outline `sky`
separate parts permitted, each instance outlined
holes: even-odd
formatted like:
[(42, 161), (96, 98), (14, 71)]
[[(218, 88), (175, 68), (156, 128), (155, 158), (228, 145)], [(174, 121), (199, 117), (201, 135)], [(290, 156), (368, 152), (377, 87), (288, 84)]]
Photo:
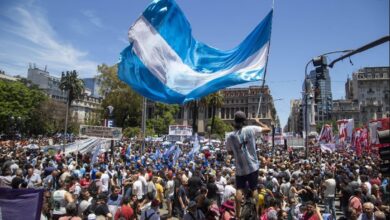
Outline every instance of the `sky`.
[[(0, 0), (0, 70), (4, 70), (9, 75), (27, 76), (28, 63), (35, 63), (37, 67), (42, 69), (46, 66), (51, 75), (60, 76), (62, 71), (77, 70), (81, 78), (97, 76), (97, 65), (104, 64), (113, 65), (118, 62), (120, 52), (128, 45), (127, 31), (151, 1), (147, 0), (118, 0), (112, 1), (94, 0), (62, 0)], [(267, 69), (266, 81), (275, 100), (275, 104), (282, 126), (286, 125), (290, 110), (290, 99), (300, 99), (306, 64), (314, 57), (329, 52), (357, 48), (389, 34), (389, 0), (275, 0), (270, 52)], [(266, 15), (273, 7), (273, 0), (176, 0), (191, 24), (194, 37), (203, 42), (216, 48), (225, 50), (233, 48), (239, 44)], [(352, 64), (348, 59), (337, 63), (330, 71), (333, 99), (345, 98), (344, 85), (347, 78), (360, 68), (378, 66), (389, 66), (389, 42), (351, 57)], [(328, 60), (334, 60), (342, 54), (328, 55)], [(309, 70), (313, 67), (309, 64)]]

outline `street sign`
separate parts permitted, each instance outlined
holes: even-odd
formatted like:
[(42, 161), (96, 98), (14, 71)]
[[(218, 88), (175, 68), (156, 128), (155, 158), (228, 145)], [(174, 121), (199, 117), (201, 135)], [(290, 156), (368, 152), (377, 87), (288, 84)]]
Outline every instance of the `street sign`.
[(110, 127), (96, 126), (84, 125), (80, 125), (80, 133), (79, 131), (80, 137), (96, 137), (105, 139), (109, 139), (120, 140), (122, 137), (122, 128), (116, 127)]

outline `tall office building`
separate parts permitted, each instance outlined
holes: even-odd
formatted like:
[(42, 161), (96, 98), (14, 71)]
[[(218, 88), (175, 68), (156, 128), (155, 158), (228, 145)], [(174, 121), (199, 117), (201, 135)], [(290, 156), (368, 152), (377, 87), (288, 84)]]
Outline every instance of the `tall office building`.
[(96, 77), (92, 77), (94, 78), (83, 78), (82, 80), (84, 81), (85, 87), (86, 88), (88, 88), (91, 92), (91, 96), (96, 98), (100, 98), (104, 97), (100, 94), (100, 90), (101, 80)]
[(311, 71), (309, 75), (309, 78), (311, 82), (314, 87), (314, 90), (318, 89), (319, 90), (315, 91), (315, 96), (316, 96), (316, 92), (319, 96), (319, 97), (313, 97), (316, 99), (315, 112), (315, 119), (318, 123), (318, 121), (323, 121), (328, 120), (331, 118), (332, 106), (332, 97), (331, 84), (331, 80), (329, 72), (325, 72), (325, 79), (318, 79), (315, 71)]
[(32, 83), (36, 85), (41, 89), (43, 89), (48, 96), (53, 99), (57, 101), (67, 102), (66, 101), (66, 92), (59, 89), (60, 79), (60, 78), (52, 76), (51, 76), (47, 70), (47, 69), (46, 65), (44, 70), (37, 68), (35, 64), (30, 64), (28, 70), (27, 79), (31, 81)]

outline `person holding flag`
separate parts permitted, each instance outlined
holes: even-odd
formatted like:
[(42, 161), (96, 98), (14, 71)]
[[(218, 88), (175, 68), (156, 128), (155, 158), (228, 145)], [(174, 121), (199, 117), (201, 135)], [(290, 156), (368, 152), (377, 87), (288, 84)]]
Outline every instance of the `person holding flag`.
[(233, 155), (235, 159), (236, 175), (236, 210), (237, 216), (240, 216), (240, 211), (242, 198), (242, 194), (244, 189), (251, 189), (255, 198), (257, 198), (257, 189), (259, 172), (260, 164), (257, 156), (256, 149), (256, 137), (260, 136), (261, 133), (265, 133), (270, 132), (270, 128), (266, 125), (260, 122), (258, 118), (254, 119), (259, 126), (245, 126), (247, 118), (245, 113), (241, 111), (237, 111), (234, 116), (234, 126), (235, 130), (228, 135), (226, 144), (226, 148), (229, 154)]

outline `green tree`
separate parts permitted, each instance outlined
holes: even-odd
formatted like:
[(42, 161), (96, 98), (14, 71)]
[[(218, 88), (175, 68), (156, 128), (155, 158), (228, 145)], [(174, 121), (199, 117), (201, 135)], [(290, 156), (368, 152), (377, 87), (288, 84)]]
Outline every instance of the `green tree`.
[(131, 138), (139, 136), (142, 131), (141, 130), (139, 127), (128, 127), (123, 130), (123, 135), (126, 137)]
[(80, 79), (78, 77), (78, 73), (74, 70), (72, 71), (66, 71), (66, 73), (62, 72), (62, 74), (59, 86), (60, 89), (66, 91), (68, 94), (68, 106), (70, 107), (72, 102), (75, 100), (79, 99), (83, 95), (84, 89), (84, 82)]
[(164, 134), (168, 134), (169, 125), (173, 124), (175, 121), (174, 116), (178, 113), (180, 108), (178, 105), (173, 105), (160, 103), (155, 103), (154, 113), (153, 111), (154, 118), (150, 119), (147, 120), (147, 126), (149, 129), (153, 129), (155, 134), (160, 135)]
[(45, 116), (41, 114), (41, 108), (43, 104), (47, 99), (43, 92), (35, 87), (31, 88), (28, 87), (21, 82), (11, 82), (0, 80), (0, 133), (12, 134), (18, 131), (24, 134), (33, 135), (43, 134), (47, 131)]
[(223, 96), (218, 90), (218, 92), (210, 94), (211, 95), (206, 96), (206, 102), (208, 106), (211, 106), (212, 110), (212, 116), (211, 129), (210, 131), (212, 135), (214, 133), (215, 121), (216, 111), (217, 109), (222, 107), (223, 103)]
[(107, 112), (106, 110), (108, 106), (113, 106), (114, 110), (113, 115), (115, 123), (115, 126), (124, 128), (129, 127), (141, 127), (142, 101), (142, 97), (133, 90), (126, 84), (119, 79), (117, 75), (117, 65), (111, 66), (105, 65), (107, 64), (103, 64), (97, 67), (100, 74), (98, 77), (101, 83), (100, 92), (104, 97), (102, 104), (103, 109), (102, 116), (107, 117)]
[[(215, 123), (214, 133), (212, 134), (216, 134), (221, 140), (225, 138), (225, 136), (226, 132), (230, 132), (233, 131), (233, 126), (230, 124), (225, 122), (221, 119), (219, 117), (215, 117), (214, 123)], [(208, 125), (211, 126), (211, 122), (210, 121)]]
[(198, 120), (198, 108), (200, 105), (200, 103), (204, 104), (205, 102), (205, 100), (197, 101), (199, 100), (192, 100), (194, 101), (190, 101), (184, 104), (184, 107), (190, 109), (188, 110), (192, 110), (192, 125), (193, 133), (197, 133), (198, 131), (197, 118)]

